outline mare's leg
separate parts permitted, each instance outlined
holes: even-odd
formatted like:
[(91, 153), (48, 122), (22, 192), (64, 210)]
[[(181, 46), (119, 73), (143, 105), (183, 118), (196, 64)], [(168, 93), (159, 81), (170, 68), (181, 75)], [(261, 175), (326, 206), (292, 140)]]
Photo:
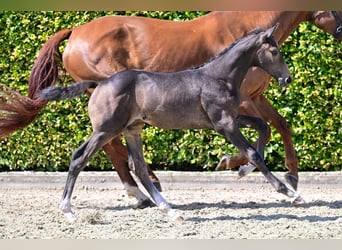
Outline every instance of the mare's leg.
[(63, 194), (62, 201), (59, 206), (70, 221), (75, 221), (76, 217), (72, 211), (70, 202), (75, 183), (77, 178), (79, 174), (85, 167), (90, 157), (96, 152), (111, 138), (110, 134), (102, 132), (93, 132), (90, 138), (84, 143), (72, 154), (72, 158), (70, 164), (67, 178), (66, 183)]
[(280, 134), (282, 138), (285, 152), (285, 164), (289, 172), (285, 176), (286, 181), (297, 191), (298, 182), (299, 178), (298, 173), (298, 160), (293, 144), (291, 131), (290, 127), (286, 121), (269, 102), (262, 94), (258, 99), (255, 100), (255, 103), (261, 114), (264, 120), (270, 121), (270, 122)]
[[(111, 161), (115, 167), (117, 171), (119, 177), (124, 186), (124, 187), (129, 197), (135, 197), (138, 201), (135, 208), (142, 208), (154, 206), (154, 203), (139, 189), (137, 184), (133, 178), (129, 170), (127, 163), (128, 158), (126, 148), (123, 147), (124, 153), (116, 150), (120, 147), (114, 147), (119, 143), (123, 146), (120, 137), (116, 137), (107, 144), (103, 146), (104, 151)], [(112, 145), (115, 143), (116, 145)]]
[(125, 130), (124, 135), (126, 140), (128, 155), (128, 161), (130, 169), (134, 172), (153, 199), (158, 207), (160, 209), (164, 212), (168, 214), (173, 220), (183, 220), (171, 207), (153, 184), (148, 176), (147, 165), (144, 159), (142, 148), (141, 132), (142, 128), (141, 124), (129, 127)]

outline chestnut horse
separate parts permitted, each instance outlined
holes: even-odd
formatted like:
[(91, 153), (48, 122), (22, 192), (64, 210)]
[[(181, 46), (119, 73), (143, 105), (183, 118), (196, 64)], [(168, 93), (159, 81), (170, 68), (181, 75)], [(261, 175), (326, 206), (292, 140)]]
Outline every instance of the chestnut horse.
[[(96, 19), (73, 29), (67, 29), (59, 31), (44, 44), (33, 67), (29, 81), (29, 93), (27, 98), (9, 90), (1, 92), (0, 105), (0, 110), (7, 111), (8, 115), (0, 119), (0, 138), (6, 136), (16, 130), (26, 126), (32, 122), (47, 102), (37, 97), (37, 93), (46, 87), (54, 85), (58, 78), (58, 64), (61, 60), (59, 45), (64, 40), (69, 39), (63, 54), (63, 65), (75, 81), (88, 80), (102, 80), (119, 71), (131, 68), (165, 72), (177, 71), (201, 64), (234, 41), (242, 37), (255, 27), (269, 28), (277, 22), (281, 25), (274, 35), (278, 43), (282, 44), (301, 22), (309, 21), (334, 36), (337, 40), (342, 40), (341, 29), (341, 18), (342, 12), (324, 11), (302, 12), (267, 11), (265, 12), (213, 12), (189, 21), (179, 22), (139, 17), (115, 16), (108, 16)], [(257, 68), (251, 68), (246, 76), (240, 90), (241, 99), (240, 112), (247, 115), (259, 117), (272, 124), (281, 135), (283, 140), (286, 157), (285, 164), (289, 171), (286, 175), (286, 179), (296, 190), (298, 181), (298, 162), (292, 141), (290, 128), (285, 120), (270, 104), (263, 94), (269, 84), (270, 76), (262, 70)], [(120, 138), (116, 138), (104, 146), (104, 150), (115, 167), (128, 193), (136, 197), (141, 204), (148, 198), (138, 188), (127, 167), (127, 153)], [(247, 159), (242, 155), (238, 155), (230, 159), (225, 158), (223, 168), (230, 168), (247, 163)], [(158, 185), (158, 180), (150, 170), (151, 177)]]

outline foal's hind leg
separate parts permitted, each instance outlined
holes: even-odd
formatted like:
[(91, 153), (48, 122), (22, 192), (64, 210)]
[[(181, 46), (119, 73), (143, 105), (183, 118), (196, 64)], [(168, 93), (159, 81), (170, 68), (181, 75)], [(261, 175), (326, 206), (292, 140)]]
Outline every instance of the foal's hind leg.
[(147, 165), (144, 159), (142, 148), (141, 132), (142, 126), (140, 125), (136, 125), (127, 129), (124, 134), (126, 141), (127, 145), (129, 166), (131, 169), (140, 180), (143, 185), (151, 196), (155, 202), (159, 209), (168, 214), (169, 217), (174, 220), (183, 220), (183, 218), (176, 213), (171, 207), (153, 184), (148, 176)]
[[(120, 137), (118, 137), (103, 146), (104, 151), (110, 159), (117, 171), (119, 177), (124, 186), (124, 187), (129, 197), (135, 197), (138, 201), (135, 208), (142, 208), (154, 206), (154, 203), (139, 189), (137, 184), (133, 178), (129, 170), (127, 163), (128, 156), (127, 155), (127, 150), (122, 145)], [(121, 152), (116, 150), (120, 147), (117, 147), (119, 142), (123, 148)], [(116, 141), (120, 141), (116, 143), (115, 148), (112, 144)]]
[[(136, 183), (130, 174), (128, 170), (129, 170), (127, 163), (128, 159), (127, 151), (125, 147), (122, 143), (120, 137), (115, 138), (105, 145), (106, 149), (106, 153), (110, 158), (116, 169), (117, 170), (122, 182), (125, 184), (127, 180), (128, 184), (136, 187), (137, 185)], [(150, 179), (161, 193), (162, 189), (159, 179), (157, 177), (153, 172), (147, 164), (147, 168)], [(114, 154), (118, 157), (114, 157), (110, 154)], [(119, 170), (117, 167), (115, 166), (119, 166)], [(121, 174), (122, 172), (122, 177), (120, 176)]]
[(73, 153), (69, 168), (67, 179), (63, 194), (62, 201), (59, 206), (70, 221), (75, 221), (76, 217), (72, 211), (70, 202), (75, 183), (77, 178), (79, 174), (85, 167), (90, 157), (96, 152), (110, 139), (110, 135), (105, 133), (94, 132), (88, 140), (84, 143)]

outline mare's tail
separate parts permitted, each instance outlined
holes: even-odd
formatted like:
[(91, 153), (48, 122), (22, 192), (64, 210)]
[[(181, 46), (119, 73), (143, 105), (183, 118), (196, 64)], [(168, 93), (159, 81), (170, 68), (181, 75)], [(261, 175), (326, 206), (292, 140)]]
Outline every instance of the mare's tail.
[(41, 90), (54, 85), (58, 78), (58, 74), (59, 66), (62, 61), (62, 56), (59, 49), (59, 46), (62, 41), (68, 39), (72, 31), (72, 30), (65, 29), (58, 32), (51, 37), (43, 46), (39, 53), (39, 55), (32, 69), (29, 81), (28, 97), (25, 97), (16, 92), (9, 89), (5, 86), (0, 86), (0, 139), (4, 138), (13, 132), (30, 124), (37, 116), (40, 111), (48, 102), (38, 97), (38, 94)]
[(57, 100), (70, 99), (81, 95), (85, 93), (86, 93), (89, 88), (96, 88), (97, 84), (95, 81), (84, 81), (76, 83), (68, 86), (61, 86), (49, 87), (45, 89), (44, 89), (39, 93), (39, 97), (47, 101)]

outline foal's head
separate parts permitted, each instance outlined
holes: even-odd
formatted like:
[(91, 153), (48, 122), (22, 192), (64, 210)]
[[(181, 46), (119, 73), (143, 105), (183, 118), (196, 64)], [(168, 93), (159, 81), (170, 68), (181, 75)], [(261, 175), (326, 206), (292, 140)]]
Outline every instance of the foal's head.
[(257, 65), (266, 71), (278, 80), (279, 86), (283, 87), (288, 85), (291, 81), (291, 75), (289, 71), (288, 67), (283, 58), (281, 54), (277, 43), (272, 36), (273, 32), (278, 28), (278, 24), (273, 27), (265, 31), (259, 32), (259, 38), (257, 41), (257, 45), (261, 47), (257, 51)]

